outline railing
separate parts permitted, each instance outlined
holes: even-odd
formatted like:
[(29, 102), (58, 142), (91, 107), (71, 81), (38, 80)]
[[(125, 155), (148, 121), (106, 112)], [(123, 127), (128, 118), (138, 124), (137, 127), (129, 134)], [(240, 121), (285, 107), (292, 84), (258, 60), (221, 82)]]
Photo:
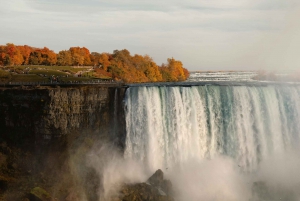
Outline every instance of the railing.
[(0, 86), (4, 87), (15, 86), (59, 86), (78, 85), (106, 85), (123, 86), (124, 84), (125, 83), (121, 81), (105, 80), (92, 80), (88, 81), (51, 81), (33, 82), (16, 82), (0, 83)]

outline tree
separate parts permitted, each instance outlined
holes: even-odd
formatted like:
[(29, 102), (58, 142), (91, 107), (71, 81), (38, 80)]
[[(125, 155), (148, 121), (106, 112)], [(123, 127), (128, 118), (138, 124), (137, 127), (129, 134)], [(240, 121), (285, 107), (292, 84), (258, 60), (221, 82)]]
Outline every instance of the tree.
[(126, 49), (122, 49), (124, 50), (114, 50), (113, 53), (112, 58), (113, 56), (113, 61), (118, 64), (124, 66), (122, 67), (127, 67), (131, 66), (131, 59), (130, 52)]
[(35, 65), (58, 65), (62, 66), (77, 65), (90, 65), (99, 66), (100, 68), (95, 69), (95, 73), (100, 77), (112, 77), (117, 80), (123, 80), (126, 82), (146, 82), (169, 81), (183, 81), (189, 76), (189, 72), (183, 66), (182, 62), (174, 59), (175, 58), (168, 59), (166, 65), (158, 66), (149, 55), (144, 55), (144, 56), (136, 54), (133, 57), (127, 49), (119, 50), (114, 50), (113, 54), (105, 53), (90, 52), (86, 47), (71, 47), (67, 50), (59, 51), (58, 54), (46, 47), (42, 48), (34, 48), (26, 45), (22, 46), (16, 46), (8, 42), (6, 45), (0, 45), (0, 65), (28, 65), (26, 64)]
[(72, 64), (75, 65), (92, 65), (90, 54), (90, 52), (87, 48), (83, 47), (82, 48), (78, 47), (71, 47), (69, 50), (71, 54)]
[(87, 66), (90, 65), (91, 65), (90, 55), (90, 51), (86, 48), (84, 47), (80, 49), (80, 53), (83, 58), (84, 62), (83, 60), (83, 64)]
[(6, 61), (7, 54), (6, 53), (5, 46), (1, 45), (0, 48), (0, 66), (1, 66), (5, 65)]
[(43, 64), (46, 65), (51, 65), (51, 66), (56, 64), (57, 60), (57, 56), (55, 52), (51, 50), (50, 50), (46, 47), (45, 46), (43, 50), (42, 48), (43, 57), (44, 59)]
[(109, 60), (109, 58), (108, 54), (104, 53), (103, 53), (99, 55), (99, 60), (98, 60), (100, 64), (101, 64), (104, 71), (107, 71), (108, 66), (111, 64)]
[(163, 80), (168, 81), (182, 81), (186, 80), (188, 75), (188, 71), (185, 68), (184, 69), (181, 61), (178, 61), (173, 58), (168, 58), (168, 63), (165, 67), (164, 64), (161, 68), (161, 72), (163, 77)]
[(76, 66), (83, 65), (85, 60), (84, 55), (83, 53), (82, 55), (81, 48), (79, 47), (72, 47), (68, 50), (71, 52), (72, 64), (73, 65), (78, 65)]
[(29, 64), (32, 65), (37, 65), (41, 64), (43, 59), (42, 58), (41, 52), (38, 50), (36, 49), (32, 51), (29, 58)]
[(18, 48), (20, 52), (23, 57), (23, 63), (24, 65), (28, 65), (29, 63), (29, 58), (32, 51), (32, 48), (29, 46), (26, 45), (22, 46), (17, 46), (17, 48)]
[(147, 67), (145, 71), (145, 74), (149, 80), (149, 81), (154, 82), (163, 81), (162, 76), (161, 72), (160, 72), (158, 67), (154, 62), (150, 62)]
[(5, 63), (3, 64), (8, 65), (21, 65), (23, 62), (24, 61), (22, 56), (19, 50), (15, 45), (11, 43), (7, 43), (5, 49), (6, 55), (7, 53), (5, 61)]
[(64, 51), (60, 51), (57, 56), (57, 65), (63, 66), (67, 66), (72, 65), (72, 57), (70, 51), (66, 50), (62, 50)]
[(34, 65), (55, 65), (57, 61), (57, 57), (55, 53), (51, 50), (50, 50), (46, 47), (42, 48), (44, 49), (34, 49), (31, 53), (29, 59), (29, 64)]

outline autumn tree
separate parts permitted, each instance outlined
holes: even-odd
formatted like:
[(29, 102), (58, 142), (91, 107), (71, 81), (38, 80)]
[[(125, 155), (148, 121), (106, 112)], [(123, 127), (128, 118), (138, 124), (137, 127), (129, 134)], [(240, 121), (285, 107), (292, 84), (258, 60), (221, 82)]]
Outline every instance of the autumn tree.
[(33, 51), (31, 47), (26, 45), (22, 46), (17, 46), (17, 47), (19, 50), (23, 58), (23, 65), (27, 65), (29, 64), (29, 60), (31, 52)]
[(143, 82), (162, 81), (162, 76), (157, 65), (153, 62), (152, 58), (147, 55), (143, 56), (136, 54), (133, 56), (131, 56), (129, 51), (125, 49), (123, 50), (115, 50), (112, 55), (112, 59), (109, 59), (110, 63), (111, 63), (108, 69), (108, 71), (112, 73), (113, 77), (115, 77), (123, 80), (126, 82)]
[(80, 52), (80, 47), (71, 47), (69, 50), (71, 54), (72, 64), (73, 65), (83, 65), (84, 59), (81, 55)]
[(102, 53), (101, 55), (100, 53), (99, 59), (99, 63), (105, 72), (106, 71), (107, 71), (109, 65), (111, 64), (109, 60), (109, 55), (106, 53)]
[(80, 49), (81, 56), (85, 59), (84, 60), (83, 64), (87, 66), (90, 65), (91, 65), (90, 55), (90, 51), (86, 48), (84, 47)]
[(103, 53), (91, 52), (85, 47), (71, 47), (67, 50), (60, 51), (58, 54), (46, 47), (42, 48), (34, 48), (26, 45), (22, 46), (17, 46), (9, 43), (5, 45), (0, 45), (0, 65), (28, 65), (26, 64), (35, 65), (57, 65), (61, 66), (78, 65), (87, 65), (99, 66), (99, 68), (95, 68), (95, 74), (99, 77), (111, 77), (117, 80), (122, 80), (126, 82), (147, 82), (170, 81), (182, 81), (187, 79), (190, 73), (183, 66), (182, 62), (172, 58), (167, 60), (167, 64), (160, 66), (157, 65), (150, 56), (146, 55), (143, 56), (138, 54), (132, 56), (127, 49), (119, 50), (114, 50), (112, 54), (108, 53)]
[(100, 55), (100, 53), (96, 52), (92, 52), (90, 55), (91, 65), (95, 66), (99, 65), (98, 62), (97, 55)]
[(113, 59), (114, 63), (120, 65), (118, 66), (123, 66), (124, 68), (127, 67), (131, 66), (131, 61), (130, 63), (131, 58), (130, 53), (127, 49), (122, 49), (124, 50), (114, 50), (113, 53)]
[(188, 71), (184, 68), (182, 62), (180, 61), (178, 61), (173, 58), (168, 58), (167, 62), (168, 61), (167, 65), (163, 65), (160, 70), (161, 70), (162, 76), (163, 76), (163, 80), (168, 81), (182, 81), (186, 80), (189, 75)]
[(22, 56), (19, 50), (15, 45), (11, 43), (7, 43), (5, 47), (4, 45), (3, 51), (1, 55), (2, 61), (4, 66), (5, 65), (21, 65), (23, 62), (24, 61)]
[(50, 50), (46, 47), (42, 48), (44, 49), (34, 49), (31, 53), (29, 59), (29, 64), (34, 65), (55, 65), (57, 61), (57, 58), (55, 53), (51, 50)]
[(161, 72), (159, 71), (159, 67), (154, 62), (150, 62), (147, 66), (145, 71), (144, 72), (147, 77), (150, 80), (148, 81), (155, 82), (162, 81), (163, 79)]
[(43, 52), (44, 58), (45, 56), (44, 65), (51, 65), (51, 66), (56, 64), (57, 60), (57, 56), (55, 52), (51, 50), (47, 49), (49, 48), (44, 47)]
[(93, 64), (91, 62), (90, 53), (88, 49), (84, 47), (83, 48), (77, 47), (71, 47), (69, 50), (71, 54), (72, 62), (73, 65), (89, 65)]
[(1, 66), (5, 65), (6, 61), (7, 54), (6, 53), (5, 48), (6, 50), (5, 46), (1, 45), (0, 48), (0, 66)]
[(66, 50), (62, 50), (64, 51), (60, 51), (57, 55), (57, 65), (62, 66), (68, 66), (72, 65), (72, 57), (70, 51)]

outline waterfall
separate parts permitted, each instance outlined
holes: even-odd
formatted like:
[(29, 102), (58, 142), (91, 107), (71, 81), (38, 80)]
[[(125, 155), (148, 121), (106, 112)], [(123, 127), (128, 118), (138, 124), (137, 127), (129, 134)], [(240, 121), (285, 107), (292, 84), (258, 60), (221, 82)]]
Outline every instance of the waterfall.
[(221, 86), (208, 85), (204, 86), (180, 87), (131, 87), (127, 90), (125, 99), (126, 109), (126, 142), (125, 157), (144, 162), (150, 169), (165, 168), (180, 164), (191, 159), (200, 161), (222, 155), (230, 157), (246, 172), (251, 172), (256, 170), (260, 162), (272, 154), (281, 153), (299, 146), (300, 128), (300, 86), (295, 85), (285, 86)]
[(118, 105), (118, 88), (116, 88), (114, 92), (114, 108), (113, 106), (114, 110), (114, 115), (113, 130), (114, 135), (116, 132), (117, 125), (117, 121)]

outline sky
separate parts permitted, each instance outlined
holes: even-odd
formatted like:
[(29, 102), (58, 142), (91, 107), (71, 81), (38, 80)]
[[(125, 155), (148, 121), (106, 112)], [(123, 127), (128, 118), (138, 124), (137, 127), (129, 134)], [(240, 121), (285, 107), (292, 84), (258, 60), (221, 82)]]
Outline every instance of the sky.
[(150, 55), (157, 64), (165, 63), (171, 57), (181, 61), (188, 70), (275, 70), (279, 69), (290, 70), (300, 70), (300, 58), (299, 54), (300, 44), (300, 0), (184, 0), (84, 0), (0, 0), (0, 44), (13, 43), (17, 45), (22, 45), (26, 44), (35, 47), (47, 47), (57, 52), (68, 49), (74, 46), (86, 47), (92, 52), (112, 52), (117, 49), (127, 49), (133, 54)]

